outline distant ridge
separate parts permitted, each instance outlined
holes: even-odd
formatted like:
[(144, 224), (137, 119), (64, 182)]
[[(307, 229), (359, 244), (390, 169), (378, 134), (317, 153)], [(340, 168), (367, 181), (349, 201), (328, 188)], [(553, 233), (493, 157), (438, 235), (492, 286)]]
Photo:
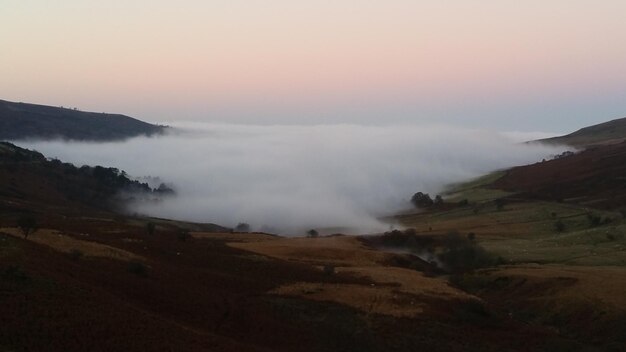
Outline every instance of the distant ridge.
[(537, 142), (553, 144), (564, 144), (579, 147), (587, 147), (595, 145), (620, 143), (626, 139), (626, 118), (621, 118), (583, 128), (570, 134), (563, 136), (539, 140)]
[(167, 127), (150, 124), (121, 114), (113, 114), (89, 112), (85, 112), (74, 109), (33, 104), (12, 102), (0, 100), (0, 140), (47, 139), (64, 138), (62, 139), (89, 141), (99, 141), (120, 140), (142, 135), (149, 136), (162, 134)]

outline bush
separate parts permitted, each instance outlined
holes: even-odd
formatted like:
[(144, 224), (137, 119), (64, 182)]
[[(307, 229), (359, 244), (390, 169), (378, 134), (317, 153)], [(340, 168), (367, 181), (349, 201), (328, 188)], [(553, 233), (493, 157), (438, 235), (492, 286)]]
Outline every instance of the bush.
[(313, 229), (312, 229), (308, 231), (307, 232), (307, 237), (310, 238), (315, 238), (319, 237), (319, 234), (317, 230)]
[(421, 192), (417, 192), (412, 196), (411, 201), (416, 207), (419, 207), (423, 208), (432, 206), (434, 203), (429, 194), (426, 194)]
[(182, 242), (184, 242), (188, 240), (191, 237), (188, 230), (180, 230), (177, 235), (177, 239)]
[(494, 266), (500, 264), (502, 260), (488, 252), (474, 241), (462, 236), (455, 232), (451, 232), (447, 236), (444, 242), (444, 250), (438, 255), (438, 259), (444, 264), (444, 268), (448, 271), (455, 274), (467, 272), (482, 268)]
[(456, 313), (456, 317), (461, 321), (467, 323), (478, 324), (487, 323), (492, 316), (485, 303), (479, 300), (475, 299), (468, 299), (459, 304), (459, 305), (455, 311)]
[(80, 259), (84, 256), (84, 253), (81, 251), (77, 249), (72, 249), (68, 254), (68, 255), (72, 260), (76, 261)]
[(331, 276), (335, 274), (335, 266), (331, 265), (326, 265), (323, 267), (323, 271), (325, 275)]
[(563, 221), (559, 219), (554, 223), (554, 227), (557, 232), (563, 232), (565, 231), (566, 227)]
[(237, 225), (235, 228), (235, 232), (250, 232), (250, 225), (247, 223), (242, 222), (238, 224)]
[(418, 233), (417, 232), (414, 228), (409, 228), (404, 231), (404, 234), (408, 236), (414, 236)]
[(469, 201), (466, 199), (464, 199), (460, 201), (459, 200), (458, 204), (460, 207), (464, 207), (469, 205)]
[(146, 231), (149, 235), (153, 235), (155, 233), (156, 227), (155, 223), (151, 222), (148, 222), (146, 225)]
[(138, 276), (145, 277), (147, 276), (148, 272), (146, 265), (141, 262), (137, 261), (131, 261), (133, 262), (129, 262), (127, 267), (127, 271)]
[(589, 222), (590, 227), (594, 227), (599, 226), (602, 222), (602, 217), (599, 215), (594, 214), (592, 213), (588, 213), (587, 216), (587, 218)]

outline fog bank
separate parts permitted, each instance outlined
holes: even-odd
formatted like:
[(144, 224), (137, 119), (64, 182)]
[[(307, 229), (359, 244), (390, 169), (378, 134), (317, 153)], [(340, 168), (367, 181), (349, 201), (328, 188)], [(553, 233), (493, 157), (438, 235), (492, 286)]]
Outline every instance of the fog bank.
[(54, 141), (50, 142), (19, 142), (21, 146), (38, 150), (46, 155), (79, 165), (100, 165), (121, 168), (134, 177), (155, 176), (174, 185), (178, 196), (156, 203), (132, 204), (130, 211), (163, 217), (233, 226), (240, 222), (247, 222), (256, 230), (272, 228), (284, 234), (299, 234), (310, 228), (333, 227), (352, 227), (362, 231), (376, 231), (388, 228), (375, 218), (407, 208), (411, 195), (419, 190), (433, 194), (441, 191), (447, 184), (466, 180), (496, 169), (535, 162), (562, 151), (554, 147), (517, 144), (509, 137), (492, 131), (459, 129), (445, 126), (376, 126), (338, 125), (302, 126), (266, 126), (211, 124), (179, 124), (177, 132), (158, 138), (139, 137), (122, 142), (93, 143)]

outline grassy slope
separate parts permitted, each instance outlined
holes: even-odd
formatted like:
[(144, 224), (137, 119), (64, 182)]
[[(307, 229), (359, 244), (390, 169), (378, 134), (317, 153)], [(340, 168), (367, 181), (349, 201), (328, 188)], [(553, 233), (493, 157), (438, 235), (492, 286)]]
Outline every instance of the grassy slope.
[[(470, 200), (470, 205), (440, 211), (436, 210), (402, 215), (397, 218), (403, 225), (415, 228), (419, 234), (443, 234), (453, 231), (476, 234), (476, 239), (485, 249), (502, 257), (509, 265), (464, 276), (456, 282), (458, 286), (485, 299), (514, 318), (535, 325), (550, 326), (567, 335), (602, 346), (600, 350), (619, 350), (626, 342), (623, 332), (626, 327), (626, 302), (617, 298), (626, 296), (626, 223), (621, 212), (589, 208), (584, 205), (532, 200), (515, 193), (499, 191), (492, 186), (506, 174), (499, 172), (465, 184), (457, 185), (449, 190), (447, 201)], [(592, 225), (587, 214), (611, 219), (610, 223)], [(495, 200), (498, 196), (505, 200), (504, 208), (498, 209)], [(565, 224), (564, 231), (557, 231), (555, 224), (558, 220)], [(576, 350), (580, 347), (563, 345), (564, 350)]]
[(563, 136), (540, 140), (538, 142), (554, 144), (564, 144), (579, 147), (584, 147), (596, 144), (602, 144), (623, 141), (626, 134), (626, 118), (621, 118), (596, 125), (587, 127), (567, 135)]

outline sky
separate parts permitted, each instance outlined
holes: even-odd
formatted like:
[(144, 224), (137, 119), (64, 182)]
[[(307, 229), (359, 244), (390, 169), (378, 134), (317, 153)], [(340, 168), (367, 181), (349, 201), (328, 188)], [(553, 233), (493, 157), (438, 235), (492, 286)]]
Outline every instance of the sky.
[(626, 1), (620, 0), (379, 0), (318, 0), (312, 1), (266, 0), (215, 0), (211, 1), (119, 0), (0, 0), (0, 99), (73, 107), (91, 111), (119, 112), (148, 121), (215, 121), (244, 124), (337, 124), (346, 123), (370, 125), (444, 123), (468, 127), (480, 126), (505, 131), (563, 132), (626, 115)]

